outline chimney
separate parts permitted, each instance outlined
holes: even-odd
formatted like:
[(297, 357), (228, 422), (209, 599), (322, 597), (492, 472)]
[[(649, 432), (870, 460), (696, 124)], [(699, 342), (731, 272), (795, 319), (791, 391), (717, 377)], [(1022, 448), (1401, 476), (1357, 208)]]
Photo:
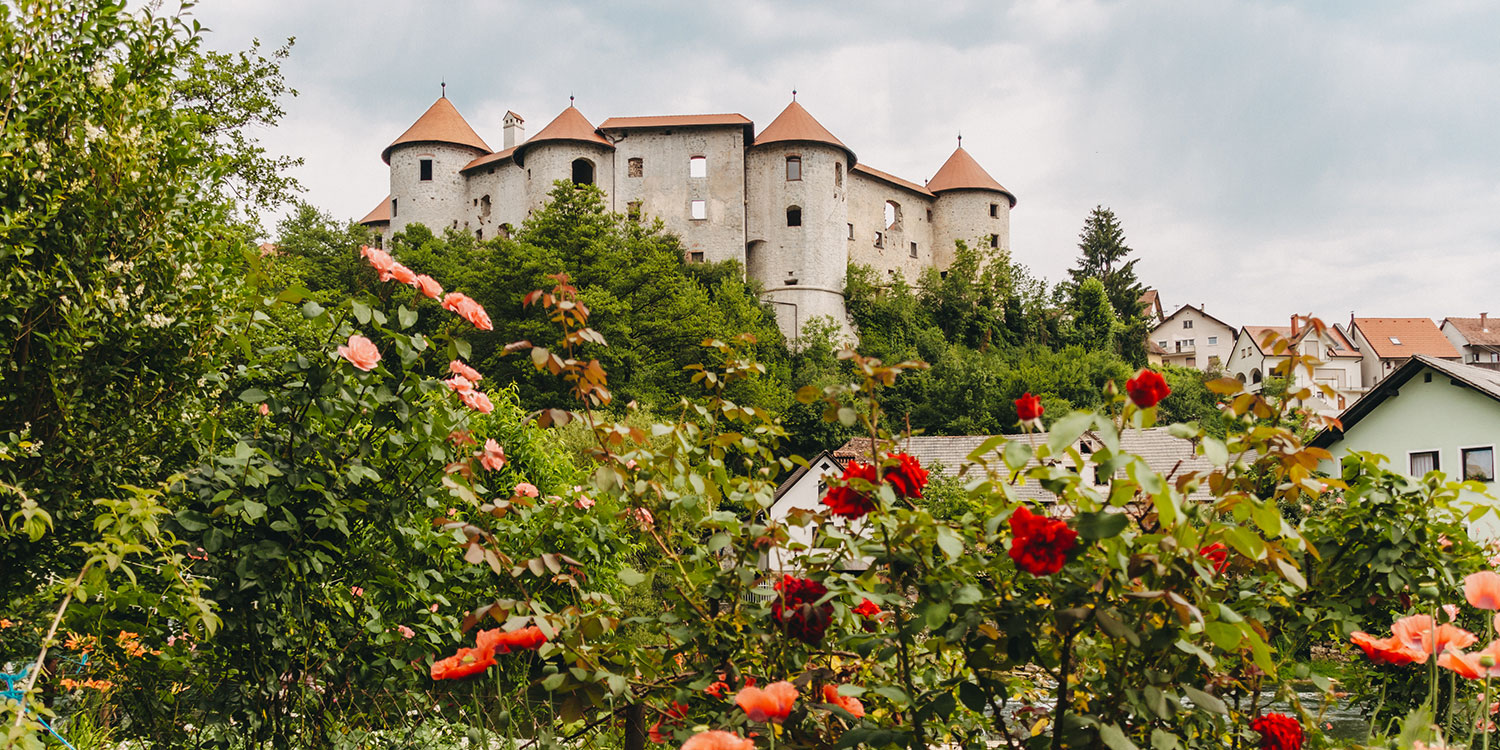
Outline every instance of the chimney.
[(1290, 334), (1289, 338), (1295, 338), (1298, 333), (1298, 316), (1294, 312), (1290, 317)]
[(511, 149), (525, 140), (524, 120), (519, 115), (512, 111), (507, 111), (503, 121), (503, 149)]
[(1487, 312), (1480, 312), (1480, 318), (1481, 328), (1483, 332), (1488, 332), (1487, 323)]

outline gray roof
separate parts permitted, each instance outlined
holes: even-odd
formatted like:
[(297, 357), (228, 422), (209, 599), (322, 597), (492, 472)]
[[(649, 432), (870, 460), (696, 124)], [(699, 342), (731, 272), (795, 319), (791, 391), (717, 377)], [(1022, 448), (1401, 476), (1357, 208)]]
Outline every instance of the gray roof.
[(1415, 355), (1404, 362), (1378, 383), (1367, 393), (1337, 417), (1343, 429), (1329, 427), (1318, 434), (1309, 444), (1326, 448), (1341, 439), (1345, 432), (1398, 391), (1400, 387), (1426, 367), (1449, 377), (1455, 385), (1472, 389), (1500, 402), (1500, 372), (1426, 355)]

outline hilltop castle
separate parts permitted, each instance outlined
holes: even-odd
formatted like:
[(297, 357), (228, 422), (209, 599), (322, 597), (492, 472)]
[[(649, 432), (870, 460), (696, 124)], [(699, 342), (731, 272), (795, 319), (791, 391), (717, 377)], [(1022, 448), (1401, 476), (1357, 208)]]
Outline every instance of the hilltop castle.
[(946, 269), (953, 261), (956, 241), (1001, 252), (1009, 251), (1009, 217), (1016, 197), (987, 173), (960, 145), (924, 186), (858, 163), (855, 154), (794, 100), (756, 136), (752, 121), (738, 114), (613, 117), (595, 127), (572, 105), (528, 140), (521, 116), (508, 111), (503, 122), (503, 149), (491, 150), (444, 95), (381, 153), (390, 170), (390, 194), (360, 222), (379, 232), (383, 243), (410, 223), (420, 222), (432, 230), (461, 229), (483, 239), (505, 235), (544, 203), (556, 179), (601, 187), (608, 209), (644, 220), (658, 218), (682, 240), (687, 262), (739, 261), (776, 308), (781, 329), (793, 339), (812, 318), (827, 316), (848, 331), (843, 295), (847, 264), (854, 262), (914, 281), (924, 268)]

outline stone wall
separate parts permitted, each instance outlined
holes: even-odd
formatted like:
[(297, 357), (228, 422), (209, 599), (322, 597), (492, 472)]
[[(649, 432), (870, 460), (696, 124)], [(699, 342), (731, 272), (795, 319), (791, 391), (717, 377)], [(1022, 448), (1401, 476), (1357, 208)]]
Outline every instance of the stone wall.
[[(899, 274), (914, 283), (923, 270), (934, 265), (932, 224), (927, 217), (933, 202), (932, 198), (856, 170), (850, 177), (849, 222), (852, 226), (852, 235), (847, 241), (850, 262), (873, 267), (881, 279), (893, 279)], [(887, 226), (886, 202), (894, 204), (895, 223)], [(912, 243), (917, 246), (913, 256)]]
[[(483, 153), (478, 149), (449, 144), (420, 143), (396, 146), (390, 150), (390, 196), (396, 203), (391, 219), (391, 232), (400, 232), (408, 223), (421, 223), (440, 235), (444, 228), (462, 225), (463, 218), (468, 215), (468, 189), (465, 178), (460, 172), (461, 168)], [(432, 180), (420, 180), (420, 162), (423, 158), (433, 160)]]
[[(997, 191), (977, 189), (945, 191), (938, 195), (933, 207), (933, 241), (935, 246), (934, 265), (941, 270), (950, 266), (953, 260), (956, 241), (962, 241), (970, 247), (1008, 253), (1010, 249), (1009, 223), (1010, 203), (1006, 195)], [(991, 236), (997, 237), (992, 246)]]
[(613, 193), (614, 177), (613, 150), (604, 145), (572, 141), (547, 141), (525, 149), (523, 156), (523, 167), (526, 173), (526, 192), (529, 211), (539, 210), (545, 205), (556, 180), (571, 181), (574, 160), (581, 158), (591, 161), (594, 166), (594, 183), (605, 192), (605, 209), (611, 211), (621, 212), (624, 207), (617, 204)]
[[(641, 220), (647, 223), (660, 217), (669, 231), (681, 238), (687, 259), (695, 259), (700, 252), (703, 262), (734, 260), (744, 264), (746, 227), (745, 162), (744, 129), (740, 126), (610, 131), (617, 144), (614, 156), (614, 192), (617, 212), (630, 214), (632, 203), (640, 203)], [(704, 158), (704, 177), (691, 177), (689, 164), (695, 156)], [(692, 218), (693, 201), (703, 201), (704, 219)], [(631, 159), (639, 159), (639, 176), (633, 176)]]

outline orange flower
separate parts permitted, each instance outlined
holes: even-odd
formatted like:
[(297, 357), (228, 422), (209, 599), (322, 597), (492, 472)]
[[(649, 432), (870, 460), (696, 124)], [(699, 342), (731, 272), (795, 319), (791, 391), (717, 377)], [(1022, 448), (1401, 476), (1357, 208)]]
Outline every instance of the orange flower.
[(14, 624), (10, 619), (0, 618), (0, 629), (7, 629), (13, 626)]
[(1429, 656), (1442, 653), (1450, 648), (1463, 649), (1475, 643), (1478, 639), (1473, 633), (1449, 624), (1434, 627), (1433, 617), (1426, 615), (1414, 615), (1397, 620), (1392, 627), (1393, 635), (1409, 648)]
[(1351, 641), (1362, 649), (1371, 660), (1378, 664), (1385, 663), (1399, 666), (1413, 663), (1424, 664), (1428, 658), (1427, 654), (1409, 647), (1399, 639), (1394, 637), (1382, 639), (1378, 639), (1364, 632), (1356, 632), (1351, 635)]
[(414, 280), (412, 286), (426, 296), (433, 299), (439, 299), (443, 296), (444, 291), (440, 284), (431, 277), (424, 274), (418, 274)]
[(457, 679), (484, 672), (487, 668), (496, 664), (493, 648), (484, 648), (459, 648), (455, 655), (432, 663), (430, 674), (433, 680)]
[(1464, 580), (1464, 593), (1467, 600), (1474, 607), (1491, 611), (1500, 610), (1500, 574), (1493, 571), (1480, 571), (1467, 576)]
[(825, 684), (822, 689), (824, 702), (842, 708), (856, 718), (862, 718), (865, 714), (862, 704), (858, 699), (851, 696), (843, 696), (839, 694), (837, 686), (830, 684)]
[(501, 654), (509, 653), (514, 650), (535, 650), (548, 640), (539, 627), (533, 626), (525, 628), (508, 632), (498, 628), (478, 632), (476, 639), (476, 644), (479, 649), (486, 649), (496, 651)]
[(489, 398), (484, 392), (476, 390), (464, 391), (458, 393), (461, 402), (470, 408), (481, 413), (487, 414), (492, 412), (494, 408), (493, 404)]
[(742, 738), (735, 734), (720, 730), (712, 730), (699, 733), (690, 738), (681, 746), (680, 750), (754, 750), (754, 744), (752, 740)]
[(1500, 640), (1496, 640), (1487, 645), (1483, 650), (1472, 653), (1465, 653), (1456, 649), (1447, 650), (1438, 658), (1438, 665), (1449, 669), (1467, 679), (1476, 679), (1487, 676), (1492, 677), (1500, 676)]
[(720, 680), (714, 682), (707, 687), (704, 692), (718, 698), (722, 698), (725, 692), (729, 689), (729, 685), (725, 682)]
[(798, 691), (790, 682), (782, 681), (770, 685), (764, 690), (750, 686), (741, 689), (736, 695), (735, 702), (752, 721), (763, 722), (772, 721), (779, 723), (785, 720), (789, 714), (798, 695)]
[(462, 317), (480, 330), (494, 330), (490, 318), (479, 303), (461, 293), (454, 292), (446, 295), (442, 302), (442, 307)]

